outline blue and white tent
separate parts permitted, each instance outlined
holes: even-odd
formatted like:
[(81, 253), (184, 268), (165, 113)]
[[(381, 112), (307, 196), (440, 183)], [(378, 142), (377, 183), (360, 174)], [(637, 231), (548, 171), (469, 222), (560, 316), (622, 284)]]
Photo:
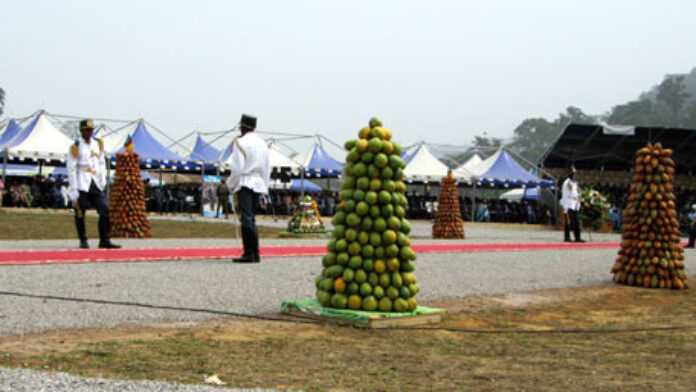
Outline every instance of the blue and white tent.
[(293, 179), (290, 184), (288, 189), (293, 192), (302, 192), (304, 186), (304, 192), (311, 193), (318, 193), (322, 191), (322, 188), (316, 184), (310, 181), (306, 180), (303, 181), (298, 179)]
[(424, 144), (424, 142), (422, 142), (411, 146), (404, 149), (403, 150), (401, 154), (401, 158), (408, 164), (412, 159), (415, 155), (420, 147), (420, 146)]
[(447, 176), (449, 169), (443, 162), (433, 155), (425, 143), (421, 143), (413, 152), (408, 161), (404, 170), (404, 175), (408, 181), (440, 181), (443, 177)]
[(191, 161), (211, 163), (217, 162), (217, 161), (220, 156), (221, 152), (210, 144), (204, 141), (202, 137), (198, 134), (193, 150), (189, 156), (189, 160)]
[(343, 164), (328, 154), (321, 144), (317, 143), (312, 148), (303, 166), (308, 175), (312, 175), (322, 177), (334, 177), (340, 175), (343, 170)]
[[(132, 139), (134, 147), (134, 151), (139, 155), (141, 162), (144, 162), (147, 168), (161, 167), (177, 167), (186, 164), (186, 161), (181, 157), (168, 149), (155, 139), (147, 128), (143, 119), (136, 121), (132, 126), (134, 129), (130, 135)], [(121, 147), (117, 152), (122, 152), (125, 147)]]
[(6, 125), (3, 132), (0, 135), (0, 148), (9, 143), (17, 134), (21, 132), (22, 129), (19, 123), (13, 119), (10, 119)]
[(530, 187), (528, 188), (516, 188), (506, 192), (502, 194), (499, 198), (505, 200), (517, 202), (525, 200), (528, 201), (535, 201), (539, 199), (539, 187)]
[(552, 181), (542, 179), (532, 174), (526, 170), (510, 156), (510, 154), (501, 147), (495, 154), (469, 169), (473, 178), (480, 184), (496, 186), (533, 187), (539, 186), (544, 187), (549, 187), (553, 185)]
[(44, 111), (40, 111), (34, 116), (30, 122), (7, 143), (2, 146), (2, 149), (7, 151), (10, 158), (17, 158), (27, 160), (37, 160), (41, 159), (58, 160), (65, 161), (71, 144), (74, 142), (56, 127)]

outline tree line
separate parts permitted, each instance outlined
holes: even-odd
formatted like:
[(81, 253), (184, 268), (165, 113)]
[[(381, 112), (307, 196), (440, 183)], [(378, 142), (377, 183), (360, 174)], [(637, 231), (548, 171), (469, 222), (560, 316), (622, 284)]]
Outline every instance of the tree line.
[[(569, 106), (554, 119), (548, 119), (541, 117), (524, 119), (514, 130), (512, 140), (506, 146), (530, 162), (538, 162), (569, 123), (595, 124), (601, 122), (618, 125), (652, 126), (696, 129), (696, 67), (689, 74), (667, 75), (660, 84), (641, 94), (638, 99), (617, 105), (607, 112), (599, 115), (585, 114), (581, 108), (574, 106)], [(498, 147), (504, 143), (503, 139), (478, 135), (471, 141), (474, 149), (490, 150), (490, 147)], [(471, 151), (450, 157), (451, 161), (462, 161), (467, 155), (471, 155)]]

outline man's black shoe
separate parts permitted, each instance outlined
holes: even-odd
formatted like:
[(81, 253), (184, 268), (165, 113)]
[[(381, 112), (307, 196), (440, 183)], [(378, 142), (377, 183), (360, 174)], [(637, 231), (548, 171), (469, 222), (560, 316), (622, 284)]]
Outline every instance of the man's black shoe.
[(115, 244), (111, 242), (107, 242), (109, 243), (101, 243), (99, 244), (99, 248), (104, 249), (119, 249), (122, 247), (119, 245)]
[(252, 255), (251, 256), (247, 255), (242, 255), (241, 257), (233, 259), (233, 262), (238, 263), (260, 263), (260, 257)]
[(86, 241), (81, 241), (80, 244), (80, 249), (89, 249), (90, 247), (89, 248), (89, 243)]
[(587, 241), (580, 239), (579, 239), (574, 242), (578, 243), (584, 243)]
[(569, 239), (565, 239), (564, 242), (573, 242)]

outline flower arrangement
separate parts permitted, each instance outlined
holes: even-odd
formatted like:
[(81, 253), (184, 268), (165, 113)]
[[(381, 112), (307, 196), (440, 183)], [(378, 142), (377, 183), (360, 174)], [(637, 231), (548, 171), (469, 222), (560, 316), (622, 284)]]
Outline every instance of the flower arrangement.
[(580, 213), (580, 219), (583, 225), (590, 227), (594, 230), (599, 230), (603, 222), (607, 220), (610, 204), (605, 196), (598, 191), (591, 188), (586, 188), (581, 190), (580, 197), (581, 206)]

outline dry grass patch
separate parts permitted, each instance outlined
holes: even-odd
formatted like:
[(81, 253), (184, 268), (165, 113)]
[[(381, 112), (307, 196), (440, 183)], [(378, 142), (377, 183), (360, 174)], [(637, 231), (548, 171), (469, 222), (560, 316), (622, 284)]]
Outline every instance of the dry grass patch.
[[(693, 391), (696, 384), (696, 329), (611, 333), (615, 329), (682, 325), (695, 327), (696, 295), (692, 291), (676, 292), (638, 289), (627, 287), (591, 288), (548, 290), (507, 296), (477, 297), (433, 303), (451, 310), (438, 330), (364, 330), (325, 325), (292, 324), (228, 319), (200, 324), (180, 324), (109, 330), (57, 331), (42, 335), (0, 338), (0, 366), (15, 366), (66, 371), (78, 375), (134, 379), (155, 379), (200, 384), (205, 375), (217, 374), (231, 386), (289, 388), (311, 390), (339, 389), (365, 391), (437, 390), (514, 391)], [(536, 331), (582, 328), (599, 333), (525, 333), (511, 332), (519, 328)], [(465, 333), (460, 330), (474, 328), (498, 333)]]

